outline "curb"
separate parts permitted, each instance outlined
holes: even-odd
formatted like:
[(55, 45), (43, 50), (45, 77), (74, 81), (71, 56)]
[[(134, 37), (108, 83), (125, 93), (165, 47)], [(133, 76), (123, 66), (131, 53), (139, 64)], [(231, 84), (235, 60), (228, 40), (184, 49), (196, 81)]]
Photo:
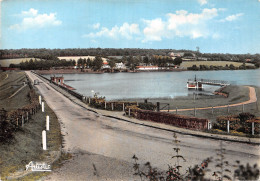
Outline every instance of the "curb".
[[(89, 106), (78, 99), (72, 95), (65, 95), (62, 91), (58, 90), (61, 89), (55, 85), (48, 82), (46, 82), (37, 74), (34, 74), (40, 78), (46, 83), (57, 91), (62, 94), (76, 104), (87, 110), (101, 115), (105, 117), (112, 118), (122, 121), (128, 122), (130, 123), (162, 130), (171, 132), (175, 132), (181, 134), (199, 137), (204, 138), (219, 140), (243, 143), (255, 145), (259, 145), (260, 143), (260, 139), (258, 138), (241, 137), (228, 135), (222, 135), (204, 132), (197, 131), (193, 130), (189, 130), (182, 128), (175, 127), (170, 125), (162, 124), (149, 121), (139, 120), (133, 118), (132, 120), (127, 119), (127, 117), (123, 118), (107, 114), (101, 113), (99, 112), (102, 111), (107, 111), (105, 110), (100, 110), (93, 108), (89, 108)], [(70, 97), (74, 97), (73, 99)], [(110, 112), (112, 111), (108, 111), (106, 112)]]

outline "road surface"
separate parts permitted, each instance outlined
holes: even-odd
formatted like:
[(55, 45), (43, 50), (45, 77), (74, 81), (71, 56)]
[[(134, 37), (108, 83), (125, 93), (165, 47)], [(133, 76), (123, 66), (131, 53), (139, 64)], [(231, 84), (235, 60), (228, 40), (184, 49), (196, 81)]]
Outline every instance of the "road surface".
[[(175, 154), (173, 150), (174, 145), (173, 142), (173, 133), (171, 132), (129, 123), (115, 119), (104, 117), (103, 116), (87, 110), (72, 102), (44, 82), (36, 86), (50, 107), (56, 114), (61, 123), (62, 131), (64, 138), (64, 151), (72, 153), (74, 157), (65, 163), (61, 168), (54, 170), (50, 176), (45, 179), (50, 180), (132, 180), (134, 179), (132, 166), (133, 166), (132, 156), (135, 154), (139, 159), (139, 163), (143, 164), (150, 160), (152, 165), (162, 170), (168, 168), (168, 164), (174, 165), (174, 160), (170, 158)], [(216, 149), (219, 149), (220, 142), (217, 140), (201, 138), (187, 135), (178, 134), (178, 139), (181, 141), (179, 145), (181, 151), (180, 153), (187, 161), (181, 164), (184, 168), (198, 164), (206, 158), (212, 156), (216, 158)], [(225, 141), (223, 144), (226, 150), (225, 158), (233, 165), (237, 159), (244, 163), (259, 163), (260, 150), (259, 146)], [(32, 80), (40, 79), (30, 72), (26, 72)], [(214, 168), (216, 163), (211, 163), (211, 167)]]

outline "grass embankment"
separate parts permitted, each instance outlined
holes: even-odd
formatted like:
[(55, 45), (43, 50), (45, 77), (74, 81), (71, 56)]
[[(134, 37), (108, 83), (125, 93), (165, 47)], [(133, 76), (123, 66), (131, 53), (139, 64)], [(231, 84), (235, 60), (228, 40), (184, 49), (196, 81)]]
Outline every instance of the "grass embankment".
[[(56, 116), (46, 103), (44, 114), (39, 110), (22, 128), (18, 131), (14, 133), (14, 137), (9, 144), (5, 143), (0, 143), (0, 173), (2, 181), (6, 176), (10, 176), (11, 173), (25, 170), (25, 165), (32, 161), (49, 161), (55, 157), (60, 150), (62, 141), (61, 136), (60, 125)], [(5, 94), (11, 95), (11, 93), (1, 91), (0, 96), (1, 100), (0, 102), (0, 106), (8, 110), (12, 110), (16, 109), (25, 105), (29, 102), (27, 95), (30, 89), (27, 85), (23, 90), (16, 95), (10, 99)], [(1, 84), (1, 88), (7, 87), (18, 82), (14, 80), (19, 80), (23, 81), (25, 78), (25, 73), (9, 72), (9, 80), (5, 80), (4, 84), (5, 85)], [(46, 115), (50, 115), (50, 131), (47, 132), (47, 146), (48, 150), (43, 152), (42, 148), (41, 137), (42, 132), (45, 128)], [(46, 174), (46, 173), (39, 172), (30, 175), (25, 178), (29, 179), (34, 180)], [(9, 106), (8, 102), (11, 103)]]
[[(244, 64), (239, 62), (222, 61), (183, 61), (180, 66), (181, 67), (185, 68), (192, 67), (194, 65), (199, 66), (201, 65), (212, 66), (210, 65), (215, 66), (221, 66), (226, 67), (224, 66), (232, 64), (236, 67), (238, 67)], [(246, 63), (246, 66), (254, 66), (254, 64), (248, 63)]]

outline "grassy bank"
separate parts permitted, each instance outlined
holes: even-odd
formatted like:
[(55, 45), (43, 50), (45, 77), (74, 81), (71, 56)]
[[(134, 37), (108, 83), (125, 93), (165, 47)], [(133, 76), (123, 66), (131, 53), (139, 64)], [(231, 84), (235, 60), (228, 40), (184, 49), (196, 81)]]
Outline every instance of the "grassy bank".
[[(3, 180), (12, 173), (25, 170), (25, 165), (32, 161), (43, 161), (47, 162), (56, 157), (60, 150), (62, 142), (60, 127), (59, 121), (53, 111), (45, 103), (45, 112), (38, 111), (27, 123), (16, 132), (14, 134), (14, 138), (8, 143), (0, 143), (0, 171), (1, 179)], [(12, 91), (9, 92), (1, 91), (0, 98), (1, 98), (0, 105), (2, 109), (2, 107), (9, 111), (19, 108), (25, 105), (29, 102), (27, 95), (30, 89), (27, 85), (26, 87), (15, 96), (11, 98), (8, 98), (8, 95), (12, 94)], [(24, 72), (8, 72), (8, 79), (2, 80), (1, 83), (1, 88), (6, 88), (12, 85), (19, 83), (16, 80), (24, 81), (26, 79)], [(42, 132), (45, 128), (46, 115), (50, 115), (50, 131), (47, 132), (47, 146), (48, 150), (43, 152), (41, 142), (42, 138), (41, 136)], [(34, 173), (33, 176), (28, 176), (29, 179), (36, 180), (33, 179), (43, 175), (43, 173)]]
[[(192, 67), (194, 65), (199, 66), (201, 65), (212, 66), (210, 65), (215, 66), (221, 66), (225, 67), (226, 65), (230, 66), (228, 65), (232, 64), (236, 67), (238, 67), (242, 65), (243, 63), (238, 62), (222, 61), (183, 61), (180, 66), (181, 67), (185, 68)], [(246, 66), (254, 66), (254, 64), (248, 63), (246, 63)]]

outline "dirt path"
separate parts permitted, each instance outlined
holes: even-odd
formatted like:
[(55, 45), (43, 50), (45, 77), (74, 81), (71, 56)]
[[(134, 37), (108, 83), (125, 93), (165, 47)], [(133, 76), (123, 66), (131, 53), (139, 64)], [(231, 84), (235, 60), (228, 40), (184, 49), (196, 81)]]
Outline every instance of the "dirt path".
[[(249, 100), (247, 101), (243, 101), (245, 102), (238, 103), (227, 105), (219, 106), (205, 107), (195, 108), (198, 110), (203, 110), (215, 108), (221, 108), (230, 107), (239, 106), (252, 103), (256, 102), (257, 100), (256, 92), (254, 87), (247, 86), (249, 89)], [(189, 108), (185, 109), (178, 109), (178, 111), (190, 111), (195, 109), (193, 108)], [(168, 110), (161, 110), (163, 112), (168, 112)], [(177, 111), (175, 110), (169, 110), (170, 112)]]

